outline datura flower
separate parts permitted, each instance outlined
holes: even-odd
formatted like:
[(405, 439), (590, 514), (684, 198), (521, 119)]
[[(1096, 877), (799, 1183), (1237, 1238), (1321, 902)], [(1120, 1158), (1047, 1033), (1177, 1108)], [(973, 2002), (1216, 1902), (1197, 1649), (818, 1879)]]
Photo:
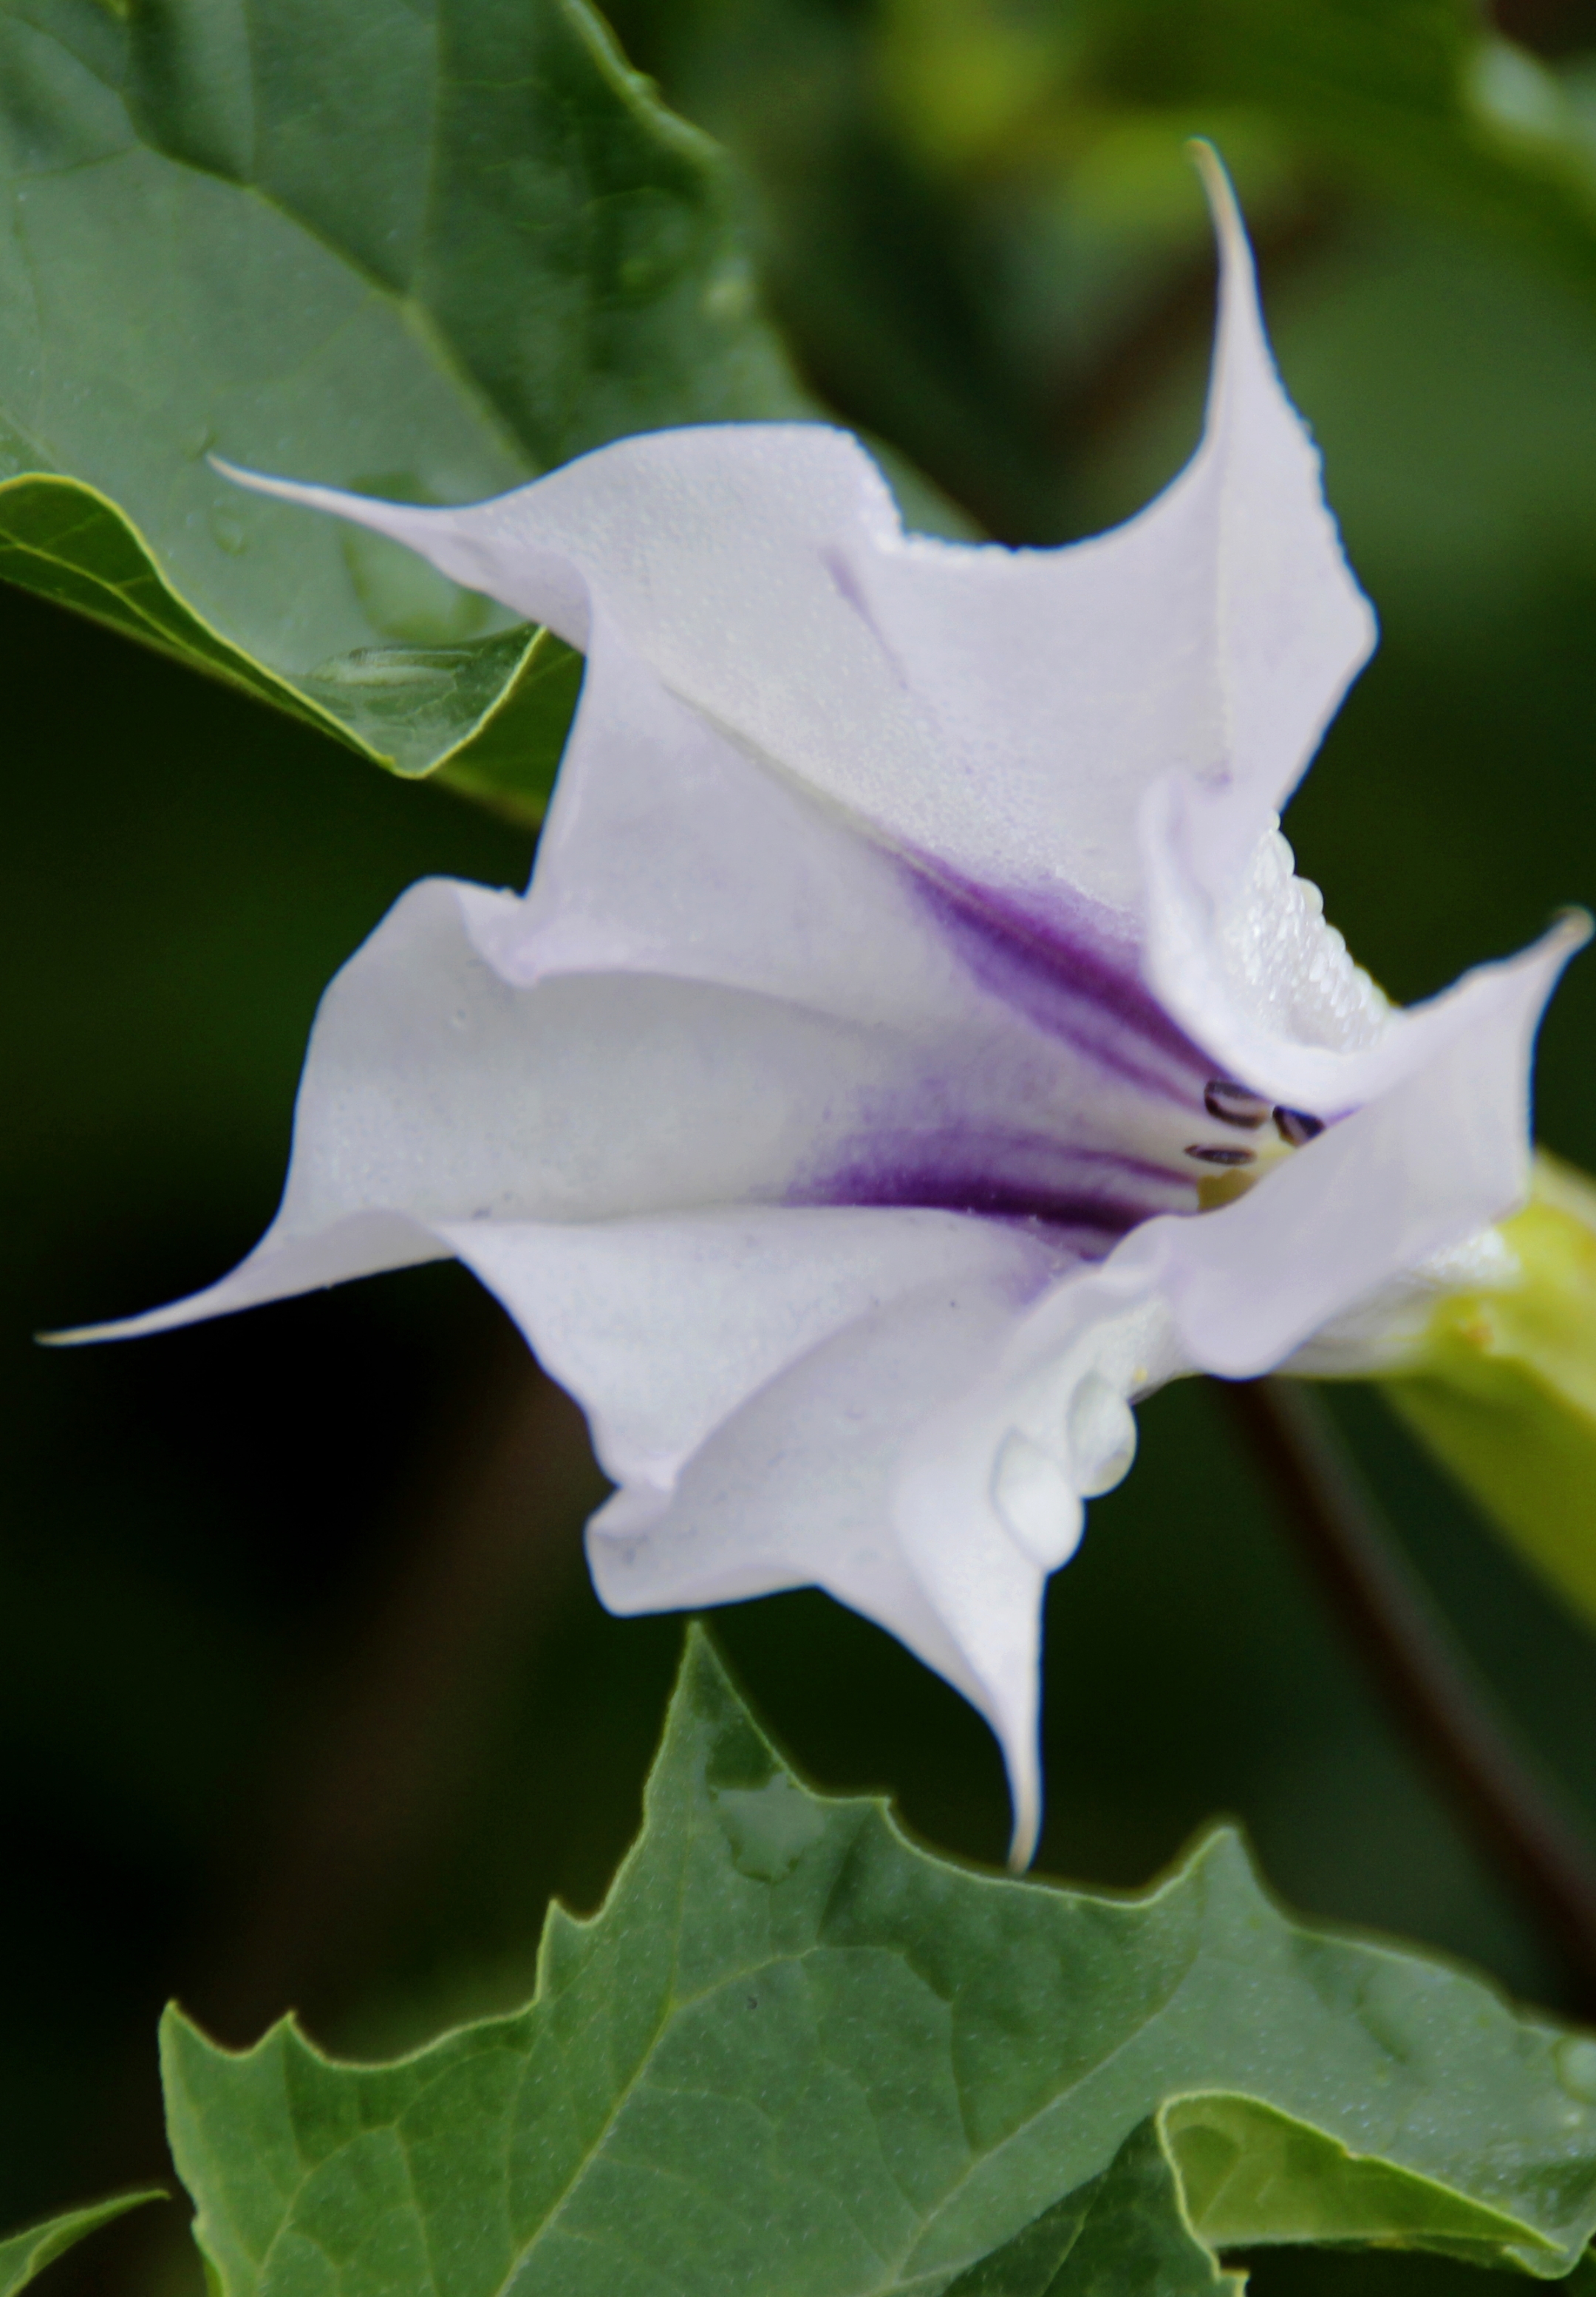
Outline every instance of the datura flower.
[(1143, 514), (1101, 537), (1055, 550), (957, 545), (904, 533), (884, 480), (853, 438), (817, 423), (705, 426), (623, 439), (503, 498), (460, 509), (406, 506), (237, 473), (245, 483), (391, 536), (586, 654), (582, 697), (527, 894), (434, 879), (411, 888), (329, 987), (310, 1037), (283, 1207), (254, 1253), (212, 1289), (111, 1330), (144, 1333), (384, 1269), (456, 1255), (501, 1299), (550, 1373), (581, 1400), (614, 1492), (588, 1527), (593, 1577), (614, 1612), (717, 1604), (808, 1583), (886, 1626), (983, 1712), (1007, 1757), (1020, 1864), (1037, 1839), (1040, 1618), (1045, 1580), (1077, 1546), (1084, 1504), (1128, 1470), (1136, 1400), (1180, 1374), (1381, 1370), (1453, 1272), (1489, 1277), (1494, 1223), (1526, 1193), (1531, 1040), (1579, 921), (1411, 1010), (1394, 1009), (1350, 957), (1279, 834), (1278, 814), (1375, 636), (1321, 496), (1318, 457), (1271, 361), (1246, 237), (1217, 163), (1205, 163), (1222, 251), (1221, 316), (1205, 431), (1193, 462)]

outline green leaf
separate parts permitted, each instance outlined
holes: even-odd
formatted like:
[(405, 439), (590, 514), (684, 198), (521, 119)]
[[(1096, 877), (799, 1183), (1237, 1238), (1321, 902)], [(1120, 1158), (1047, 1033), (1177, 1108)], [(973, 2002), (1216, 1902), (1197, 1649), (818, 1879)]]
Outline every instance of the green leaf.
[(1204, 2297), (1204, 2293), (1239, 2293), (1246, 2276), (1223, 2270), (1195, 2229), (1187, 2212), (1179, 2178), (1156, 2121), (1150, 2119), (1132, 2131), (1107, 2170), (1055, 2205), (950, 2285), (948, 2297), (1136, 2297), (1136, 2292), (1161, 2297)]
[(1533, 1201), (1502, 1230), (1518, 1264), (1518, 1280), (1503, 1287), (1448, 1294), (1434, 1311), (1407, 1371), (1381, 1384), (1394, 1409), (1567, 1605), (1596, 1627), (1596, 1183), (1543, 1151), (1537, 1156)]
[(147, 2188), (129, 2193), (51, 2218), (0, 2242), (0, 2297), (10, 2297), (30, 2283), (45, 2267), (97, 2228), (147, 2202), (169, 2198), (160, 2188)]
[(580, 673), (574, 656), (391, 546), (242, 492), (207, 457), (410, 499), (455, 502), (497, 492), (619, 435), (666, 424), (808, 411), (756, 301), (727, 164), (715, 146), (663, 109), (580, 0), (149, 0), (120, 12), (98, 0), (0, 0), (0, 572), (281, 705), (405, 775), (432, 771), (534, 819), (545, 800)]
[(665, 2290), (741, 2296), (1177, 2297), (1232, 2285), (1215, 2252), (1264, 2242), (1324, 2241), (1420, 2246), (1552, 2278), (1574, 2268), (1596, 2223), (1596, 2044), (1515, 2013), (1483, 1982), (1389, 1947), (1320, 1934), (1286, 1917), (1260, 1889), (1235, 1833), (1213, 1832), (1161, 1887), (1128, 1899), (985, 1876), (908, 1844), (877, 1801), (816, 1797), (785, 1769), (695, 1633), (648, 1791), (643, 1834), (592, 1922), (550, 1914), (536, 2001), (385, 2066), (332, 2062), (287, 2021), (243, 2054), (218, 2048), (173, 2010), (162, 2034), (169, 2124), (177, 2163), (197, 2203), (196, 2235), (224, 2297), (352, 2297), (428, 2287), (442, 2297), (632, 2297)]

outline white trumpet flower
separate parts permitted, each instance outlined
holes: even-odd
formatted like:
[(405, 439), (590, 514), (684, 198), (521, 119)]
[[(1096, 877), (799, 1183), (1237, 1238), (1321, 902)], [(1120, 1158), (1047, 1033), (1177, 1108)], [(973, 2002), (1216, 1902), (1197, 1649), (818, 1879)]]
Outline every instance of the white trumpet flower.
[(551, 628), (588, 655), (580, 705), (527, 894), (436, 880), (413, 887), (328, 988), (309, 1046), (284, 1205), (256, 1251), (210, 1291), (110, 1330), (144, 1333), (402, 1264), (454, 1254), (500, 1297), (549, 1371), (582, 1402), (615, 1492), (588, 1527), (596, 1584), (616, 1612), (717, 1603), (812, 1583), (886, 1626), (982, 1709), (1006, 1753), (1021, 1864), (1039, 1826), (1039, 1642), (1043, 1582), (1075, 1549), (1085, 1502), (1127, 1470), (1136, 1399), (1181, 1373), (1378, 1368), (1399, 1347), (1425, 1288), (1490, 1254), (1490, 1225), (1526, 1193), (1531, 1041), (1579, 921), (1412, 1010), (1394, 1010), (1348, 955), (1279, 834), (1278, 815), (1375, 635), (1320, 493), (1318, 457), (1273, 369), (1245, 237), (1217, 162), (1205, 161), (1223, 277), (1205, 436), (1185, 473), (1124, 527), (1060, 550), (958, 546), (904, 534), (881, 476), (853, 438), (821, 424), (705, 426), (623, 440), (501, 498), (460, 509), (416, 508), (235, 473), (244, 483), (397, 537), (456, 580)]

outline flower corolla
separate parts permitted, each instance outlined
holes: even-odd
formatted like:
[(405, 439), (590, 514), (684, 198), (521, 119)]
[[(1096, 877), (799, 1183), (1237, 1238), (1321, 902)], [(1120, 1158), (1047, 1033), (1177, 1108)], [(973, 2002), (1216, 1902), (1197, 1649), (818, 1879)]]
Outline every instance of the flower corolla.
[(527, 894), (434, 879), (412, 887), (328, 988), (309, 1046), (284, 1205), (256, 1251), (210, 1291), (111, 1330), (146, 1332), (374, 1272), (454, 1254), (499, 1297), (549, 1371), (582, 1402), (614, 1492), (588, 1527), (596, 1585), (616, 1612), (714, 1604), (812, 1583), (887, 1627), (978, 1706), (1005, 1750), (1021, 1862), (1037, 1836), (1040, 1617), (1044, 1583), (1080, 1540), (1084, 1503), (1127, 1470), (1136, 1399), (1181, 1373), (1379, 1368), (1448, 1266), (1490, 1258), (1490, 1225), (1526, 1194), (1529, 1053), (1542, 1006), (1583, 927), (1573, 922), (1417, 1009), (1395, 1010), (1351, 959), (1279, 835), (1278, 815), (1375, 635), (1320, 493), (1318, 457), (1273, 369), (1245, 236), (1217, 163), (1207, 169), (1222, 253), (1221, 314), (1205, 432), (1192, 463), (1144, 513), (1109, 534), (1059, 550), (962, 546), (906, 534), (875, 465), (850, 435), (816, 423), (708, 426), (624, 439), (506, 497), (462, 509), (415, 508), (272, 480), (245, 482), (408, 543), (454, 580), (550, 627), (588, 656), (580, 707)]

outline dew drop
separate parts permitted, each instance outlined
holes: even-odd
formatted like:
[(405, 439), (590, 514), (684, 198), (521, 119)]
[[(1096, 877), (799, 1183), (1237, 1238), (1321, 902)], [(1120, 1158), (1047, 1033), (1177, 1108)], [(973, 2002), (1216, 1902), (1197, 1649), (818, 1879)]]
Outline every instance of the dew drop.
[(1094, 1498), (1115, 1487), (1129, 1470), (1138, 1445), (1135, 1417), (1123, 1393), (1101, 1374), (1093, 1371), (1080, 1381), (1069, 1407), (1067, 1434), (1077, 1488), (1083, 1498)]
[(1002, 1441), (992, 1467), (991, 1499), (1011, 1535), (1042, 1569), (1051, 1571), (1067, 1558), (1079, 1540), (1082, 1525), (1081, 1498), (1060, 1461), (1020, 1428), (1011, 1428)]

